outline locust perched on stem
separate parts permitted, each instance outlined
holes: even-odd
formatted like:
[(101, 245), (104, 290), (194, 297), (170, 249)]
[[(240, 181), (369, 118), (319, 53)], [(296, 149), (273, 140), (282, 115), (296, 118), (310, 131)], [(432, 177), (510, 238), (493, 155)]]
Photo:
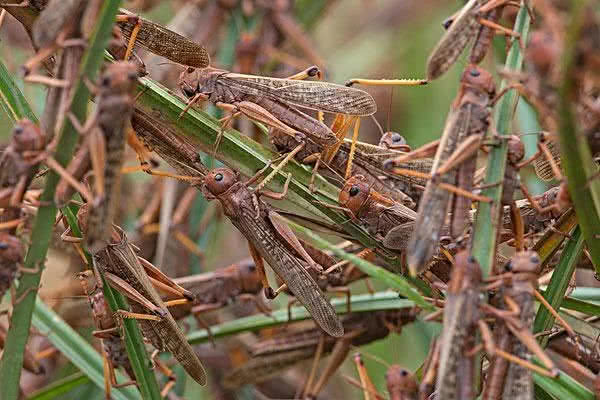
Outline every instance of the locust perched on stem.
[[(297, 299), (301, 302), (323, 330), (332, 336), (339, 337), (343, 335), (344, 329), (334, 309), (311, 276), (307, 268), (315, 268), (318, 272), (322, 270), (303, 249), (295, 235), (276, 212), (259, 198), (257, 194), (248, 186), (260, 178), (262, 171), (245, 183), (240, 182), (238, 173), (226, 168), (218, 168), (208, 173), (204, 179), (203, 192), (208, 199), (218, 199), (221, 203), (225, 213), (248, 241), (251, 254), (261, 275), (267, 298), (273, 298), (275, 294), (269, 285), (264, 271), (263, 258), (284, 282)], [(259, 194), (278, 199), (284, 198), (286, 188), (281, 194), (263, 191)]]
[(126, 129), (130, 123), (130, 118), (133, 113), (134, 95), (138, 77), (135, 65), (128, 62), (116, 62), (107, 66), (105, 71), (101, 75), (97, 98), (97, 108), (82, 127), (75, 118), (71, 118), (73, 124), (81, 133), (86, 134), (85, 139), (89, 148), (91, 161), (94, 172), (94, 195), (88, 194), (88, 200), (92, 199), (92, 206), (89, 217), (89, 230), (86, 237), (86, 244), (89, 251), (94, 254), (104, 248), (110, 236), (111, 226), (118, 202), (120, 187), (121, 168), (124, 160), (126, 137)]
[[(177, 293), (187, 301), (193, 300), (194, 296), (186, 290), (177, 285), (151, 264), (140, 258), (136, 255), (124, 232), (119, 227), (114, 227), (111, 231), (110, 242), (94, 255), (94, 265), (110, 284), (114, 288), (131, 300), (131, 312), (119, 310), (117, 315), (123, 318), (133, 318), (138, 320), (143, 334), (153, 345), (159, 351), (169, 350), (191, 377), (202, 386), (206, 383), (206, 375), (203, 367), (197, 356), (167, 309), (167, 305), (163, 302), (153, 285), (157, 286), (172, 293)], [(79, 224), (85, 236), (91, 222), (88, 217), (87, 205), (81, 208), (78, 213)]]
[[(495, 93), (495, 87), (491, 75), (486, 71), (474, 65), (468, 65), (462, 76), (460, 89), (448, 116), (442, 137), (437, 145), (437, 150), (431, 172), (432, 177), (428, 183), (420, 203), (414, 231), (408, 246), (407, 261), (411, 274), (415, 274), (421, 270), (432, 255), (438, 243), (447, 213), (448, 204), (451, 203), (452, 218), (450, 224), (450, 235), (455, 238), (463, 234), (469, 222), (468, 215), (472, 199), (480, 201), (489, 201), (489, 199), (471, 194), (477, 153), (480, 143), (488, 128), (490, 120), (490, 106)], [(409, 156), (402, 156), (388, 161), (388, 165), (395, 165)], [(403, 170), (399, 173), (411, 173)]]
[(571, 336), (576, 335), (573, 331), (540, 294), (537, 290), (537, 284), (540, 262), (539, 256), (534, 251), (523, 251), (516, 253), (506, 267), (507, 274), (500, 274), (496, 278), (501, 285), (499, 294), (501, 305), (508, 310), (498, 310), (486, 305), (486, 310), (490, 313), (498, 316), (500, 320), (495, 328), (495, 341), (497, 347), (494, 353), (483, 396), (484, 399), (533, 399), (533, 384), (531, 368), (540, 373), (540, 368), (527, 366), (522, 363), (512, 362), (508, 364), (509, 359), (500, 356), (502, 352), (511, 354), (523, 360), (529, 360), (534, 353), (550, 371), (550, 376), (556, 376), (558, 372), (552, 361), (544, 352), (531, 333), (535, 312), (534, 298), (541, 302), (567, 330)]
[(121, 14), (117, 16), (117, 24), (125, 37), (129, 43), (125, 59), (129, 59), (134, 44), (138, 44), (149, 51), (175, 62), (185, 65), (197, 68), (202, 68), (207, 67), (210, 63), (210, 56), (204, 47), (182, 36), (177, 33), (151, 21), (135, 15), (121, 8)]
[(171, 312), (176, 318), (187, 311), (196, 314), (219, 309), (237, 300), (248, 300), (254, 302), (260, 310), (266, 313), (269, 311), (258, 297), (263, 287), (260, 275), (252, 258), (248, 258), (223, 268), (210, 272), (174, 279), (175, 283), (190, 291), (196, 297), (191, 304), (186, 304), (171, 308)]
[(467, 352), (475, 346), (475, 333), (477, 329), (477, 324), (481, 317), (480, 306), (480, 296), (481, 272), (478, 262), (464, 250), (456, 254), (451, 279), (449, 283), (444, 312), (443, 328), (439, 350), (439, 366), (437, 370), (436, 391), (439, 397), (445, 399), (473, 399), (473, 389), (475, 360), (474, 353), (467, 357)]
[(105, 373), (105, 391), (107, 398), (110, 398), (111, 386), (120, 387), (135, 384), (135, 381), (129, 381), (118, 384), (113, 370), (121, 365), (131, 379), (135, 378), (134, 372), (127, 355), (124, 342), (118, 330), (116, 322), (106, 302), (101, 288), (97, 286), (92, 271), (87, 271), (88, 273), (79, 273), (78, 278), (90, 304), (95, 325), (99, 330), (93, 332), (93, 335), (101, 339), (104, 362), (108, 364), (108, 369)]
[[(359, 116), (366, 116), (374, 114), (377, 108), (372, 96), (361, 90), (325, 82), (311, 81), (300, 81), (296, 79), (286, 79), (237, 74), (214, 68), (195, 69), (190, 67), (180, 74), (179, 85), (184, 95), (190, 99), (190, 105), (201, 99), (210, 101), (220, 107), (233, 113), (226, 121), (224, 127), (228, 126), (233, 115), (238, 112), (267, 125), (281, 130), (290, 135), (299, 139), (306, 138), (329, 147), (337, 141), (333, 133), (326, 125), (304, 113), (299, 108)], [(220, 134), (215, 145), (217, 148), (220, 138)]]
[[(237, 387), (247, 383), (259, 382), (267, 379), (275, 374), (280, 374), (283, 369), (291, 367), (301, 361), (316, 357), (304, 391), (306, 397), (315, 398), (346, 357), (350, 350), (351, 346), (360, 346), (386, 337), (391, 332), (400, 333), (403, 326), (415, 320), (417, 314), (413, 308), (382, 311), (371, 313), (354, 313), (343, 316), (343, 323), (347, 333), (341, 338), (333, 338), (323, 334), (321, 330), (314, 328), (310, 328), (290, 333), (286, 332), (273, 338), (263, 340), (252, 346), (250, 350), (252, 358), (244, 364), (234, 370), (225, 379), (226, 386)], [(319, 376), (317, 382), (313, 382), (318, 359), (331, 353), (328, 364)]]
[(432, 80), (436, 79), (448, 70), (458, 58), (466, 46), (476, 37), (475, 43), (469, 59), (470, 63), (477, 64), (483, 59), (490, 46), (492, 38), (496, 30), (515, 37), (520, 36), (511, 30), (503, 27), (497, 23), (508, 0), (469, 0), (452, 21), (449, 27), (432, 52), (427, 61), (427, 79)]
[(404, 250), (414, 226), (414, 222), (417, 216), (415, 211), (386, 197), (371, 189), (369, 183), (365, 181), (363, 176), (357, 175), (348, 179), (339, 195), (339, 204), (349, 210), (348, 214), (364, 225), (369, 233), (383, 243), (384, 247), (395, 250)]

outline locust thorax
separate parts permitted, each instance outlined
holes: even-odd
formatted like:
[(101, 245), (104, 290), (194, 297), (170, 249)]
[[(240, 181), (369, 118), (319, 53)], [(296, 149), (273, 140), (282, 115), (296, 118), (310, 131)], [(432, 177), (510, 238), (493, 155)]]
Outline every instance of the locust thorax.
[(456, 294), (470, 288), (474, 288), (481, 282), (482, 276), (480, 265), (474, 257), (467, 250), (462, 250), (455, 255), (455, 259), (451, 277), (448, 287), (448, 292)]
[(22, 261), (24, 256), (23, 244), (21, 242), (18, 238), (8, 233), (4, 232), (0, 232), (0, 258), (3, 262), (7, 262), (18, 263)]
[(360, 175), (356, 175), (347, 180), (339, 195), (338, 201), (340, 205), (349, 209), (354, 215), (358, 215), (369, 199), (370, 195), (370, 186), (365, 180), (364, 176)]
[(487, 71), (471, 63), (465, 70), (461, 78), (461, 88), (459, 92), (459, 96), (461, 94), (472, 93), (478, 96), (484, 96), (490, 99), (494, 98), (496, 89), (492, 75)]
[(100, 91), (104, 92), (128, 94), (132, 93), (136, 86), (138, 79), (137, 68), (133, 62), (120, 61), (108, 65), (102, 74), (100, 80)]
[(404, 137), (400, 134), (396, 132), (389, 131), (384, 133), (380, 139), (379, 146), (384, 148), (393, 150), (410, 151), (410, 147), (407, 143)]
[(211, 171), (205, 176), (203, 184), (203, 189), (205, 188), (210, 194), (214, 196), (218, 196), (224, 193), (232, 187), (236, 183), (239, 181), (239, 175), (234, 171), (230, 169), (226, 168), (218, 168)]
[(30, 151), (35, 152), (43, 150), (45, 145), (45, 137), (38, 125), (27, 119), (22, 119), (16, 123), (13, 129), (11, 145), (14, 150), (19, 153), (22, 153), (26, 151)]
[(396, 364), (390, 366), (385, 374), (385, 378), (388, 392), (392, 399), (397, 398), (401, 398), (399, 394), (416, 394), (418, 389), (414, 375), (404, 368)]

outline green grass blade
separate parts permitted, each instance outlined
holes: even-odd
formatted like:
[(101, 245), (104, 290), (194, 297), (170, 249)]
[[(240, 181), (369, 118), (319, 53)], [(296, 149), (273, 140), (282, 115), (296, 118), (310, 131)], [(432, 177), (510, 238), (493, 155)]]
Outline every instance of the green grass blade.
[[(561, 308), (575, 311), (583, 313), (587, 315), (600, 315), (600, 305), (588, 302), (570, 297), (568, 297), (563, 300), (561, 304)], [(539, 291), (543, 294), (545, 292)]]
[[(551, 280), (545, 292), (544, 296), (551, 306), (557, 311), (560, 307), (572, 276), (575, 271), (578, 261), (582, 253), (584, 245), (584, 239), (579, 228), (576, 228), (564, 249), (560, 260), (552, 275)], [(554, 323), (554, 317), (545, 307), (541, 306), (538, 311), (534, 323), (533, 333), (549, 330)], [(545, 335), (540, 338), (540, 343), (545, 346), (549, 337)]]
[[(273, 312), (269, 315), (255, 315), (234, 320), (215, 326), (210, 327), (212, 335), (215, 339), (243, 332), (249, 332), (271, 327), (288, 324), (288, 310), (285, 308)], [(412, 307), (415, 303), (409, 300), (398, 298), (397, 293), (389, 292), (377, 292), (379, 293), (358, 295), (351, 296), (351, 307), (353, 312), (368, 312), (382, 310)], [(186, 337), (191, 344), (198, 344), (208, 341), (210, 338), (206, 330), (191, 333)], [(289, 322), (310, 319), (310, 315), (304, 307), (292, 307), (291, 312), (292, 317)], [(332, 303), (337, 313), (340, 314), (347, 312), (347, 306), (346, 299), (338, 299), (332, 299)]]
[(556, 378), (551, 378), (534, 373), (533, 376), (535, 384), (541, 387), (544, 391), (558, 399), (595, 400), (595, 395), (582, 385), (565, 373), (563, 372)]
[[(489, 185), (491, 186), (483, 190), (482, 195), (489, 197), (494, 201), (490, 203), (479, 203), (476, 219), (473, 230), (473, 255), (479, 262), (485, 275), (489, 274), (495, 261), (497, 237), (497, 230), (496, 226), (502, 207), (497, 206), (501, 201), (503, 185), (496, 184), (503, 181), (505, 171), (507, 154), (507, 141), (501, 141), (500, 145), (494, 147), (490, 152), (486, 169), (486, 175), (483, 186)], [(506, 93), (501, 99), (494, 115), (495, 131), (500, 135), (512, 135), (511, 125), (516, 104), (519, 95), (513, 90)], [(505, 70), (513, 72), (520, 72), (523, 61), (523, 55), (519, 45), (519, 41), (513, 39), (505, 64)], [(522, 42), (527, 43), (530, 21), (526, 8), (522, 3), (514, 25), (513, 30), (519, 34)], [(506, 78), (500, 85), (500, 90), (508, 85)]]
[[(90, 379), (94, 384), (103, 389), (104, 385), (103, 360), (99, 353), (64, 321), (40, 300), (35, 303), (35, 308), (33, 316), (33, 323), (36, 328), (47, 336), (48, 340), (66, 357)], [(119, 389), (113, 388), (113, 397), (120, 400), (135, 399), (139, 399), (140, 395), (134, 385)], [(128, 380), (116, 370), (118, 374), (118, 381), (121, 382)]]
[(90, 382), (89, 377), (79, 372), (64, 378), (53, 382), (47, 386), (35, 392), (28, 397), (28, 400), (50, 400), (58, 398), (61, 395), (66, 393), (79, 386)]
[(559, 134), (562, 166), (567, 178), (569, 192), (577, 214), (579, 223), (587, 244), (596, 273), (600, 277), (600, 183), (598, 179), (590, 180), (599, 170), (593, 158), (585, 137), (577, 127), (574, 117), (572, 106), (575, 87), (574, 54), (576, 42), (584, 20), (587, 0), (571, 2), (572, 6), (571, 18), (564, 45), (565, 50), (561, 56), (562, 85), (559, 89), (560, 109)]
[(17, 86), (2, 61), (0, 59), (0, 92), (1, 104), (3, 109), (13, 122), (19, 119), (26, 118), (34, 122), (37, 122), (37, 118), (31, 109), (23, 94)]
[(600, 288), (596, 287), (577, 287), (571, 292), (570, 297), (581, 300), (600, 302)]
[[(8, 333), (4, 352), (0, 365), (0, 386), (3, 392), (3, 398), (8, 400), (17, 399), (18, 395), (21, 369), (13, 367), (23, 363), (23, 354), (28, 337), (32, 314), (43, 267), (52, 232), (56, 209), (53, 203), (54, 192), (59, 179), (56, 173), (50, 172), (46, 179), (46, 184), (40, 199), (42, 204), (50, 204), (39, 207), (30, 239), (31, 245), (27, 253), (24, 264), (26, 268), (34, 268), (39, 267), (39, 272), (34, 274), (26, 274), (21, 278), (17, 293), (18, 298), (25, 294), (21, 301), (14, 307), (11, 322), (11, 328)], [(120, 4), (120, 0), (109, 0), (104, 3), (99, 15), (95, 30), (90, 38), (81, 66), (81, 77), (94, 81), (103, 59), (103, 51), (110, 38), (116, 13)], [(60, 136), (55, 158), (62, 165), (66, 165), (71, 158), (78, 136), (69, 119), (65, 119), (65, 124)], [(83, 120), (85, 116), (90, 92), (81, 78), (76, 84), (71, 110), (78, 119)]]

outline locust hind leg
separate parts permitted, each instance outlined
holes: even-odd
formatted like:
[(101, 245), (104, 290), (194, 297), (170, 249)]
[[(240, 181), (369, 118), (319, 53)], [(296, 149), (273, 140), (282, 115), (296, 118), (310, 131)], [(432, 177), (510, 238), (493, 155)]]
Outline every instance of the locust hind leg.
[(254, 245), (248, 242), (249, 250), (252, 257), (255, 263), (257, 271), (260, 277), (261, 282), (263, 286), (264, 293), (266, 298), (271, 300), (275, 298), (276, 294), (270, 286), (266, 274), (264, 264), (262, 257)]

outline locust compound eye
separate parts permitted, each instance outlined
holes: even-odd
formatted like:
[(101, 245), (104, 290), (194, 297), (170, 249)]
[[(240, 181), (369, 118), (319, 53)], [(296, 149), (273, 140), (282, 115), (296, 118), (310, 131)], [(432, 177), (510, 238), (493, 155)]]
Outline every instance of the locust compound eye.
[(215, 170), (207, 175), (204, 181), (206, 187), (210, 193), (217, 196), (227, 191), (236, 181), (236, 176), (234, 171), (225, 168)]
[(14, 135), (19, 135), (23, 133), (24, 129), (21, 125), (18, 125), (14, 127), (13, 131)]
[(195, 70), (196, 69), (192, 67), (188, 67), (187, 69), (187, 73), (193, 73)]
[(360, 188), (356, 185), (354, 185), (350, 188), (349, 193), (352, 198), (360, 193)]
[(507, 272), (511, 272), (512, 271), (514, 266), (513, 265), (512, 260), (510, 261), (505, 265), (505, 269)]
[(538, 255), (536, 254), (535, 254), (530, 257), (530, 261), (534, 264), (539, 264), (540, 260)]
[(138, 72), (130, 71), (127, 76), (130, 81), (132, 81), (136, 80), (138, 76), (137, 73)]
[(191, 87), (187, 85), (184, 85), (182, 89), (183, 92), (186, 97), (191, 98), (195, 96), (195, 90)]
[(472, 68), (469, 73), (472, 77), (476, 77), (480, 76), (480, 71), (476, 68)]
[(400, 373), (401, 376), (406, 377), (408, 374), (409, 373), (405, 370), (401, 370)]
[(391, 137), (393, 143), (398, 144), (404, 144), (405, 142), (405, 140), (403, 136), (397, 133), (393, 133)]
[(248, 265), (248, 269), (251, 273), (252, 272), (256, 271), (256, 267), (255, 264), (252, 264)]
[(9, 245), (5, 243), (0, 242), (0, 250), (5, 250), (9, 248)]
[(475, 259), (472, 255), (468, 257), (467, 261), (470, 263), (475, 263), (476, 261)]

